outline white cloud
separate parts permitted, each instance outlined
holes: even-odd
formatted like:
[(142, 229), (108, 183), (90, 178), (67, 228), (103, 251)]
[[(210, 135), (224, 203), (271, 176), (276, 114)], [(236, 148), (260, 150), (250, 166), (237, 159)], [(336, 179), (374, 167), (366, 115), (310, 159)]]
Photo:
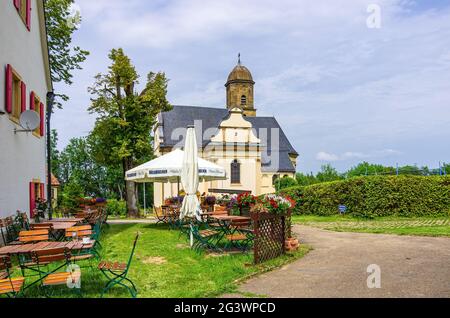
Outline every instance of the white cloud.
[[(442, 5), (433, 9), (434, 3), (405, 0), (389, 0), (375, 1), (382, 7), (382, 29), (370, 29), (366, 28), (367, 6), (373, 0), (279, 0), (216, 1), (152, 0), (76, 0), (83, 15), (83, 25), (75, 40), (75, 44), (92, 51), (84, 70), (75, 79), (75, 85), (67, 89), (72, 99), (55, 124), (60, 130), (61, 142), (90, 128), (92, 121), (85, 110), (89, 103), (86, 86), (92, 83), (93, 74), (107, 70), (107, 50), (121, 45), (135, 62), (141, 75), (151, 70), (164, 70), (169, 78), (169, 96), (172, 103), (222, 107), (225, 103), (225, 90), (223, 86), (239, 52), (243, 53), (243, 63), (251, 69), (255, 82), (255, 101), (259, 115), (275, 115), (293, 145), (300, 154), (299, 169), (309, 171), (319, 169), (318, 161), (332, 161), (343, 168), (362, 160), (374, 160), (391, 164), (394, 159), (407, 164), (433, 164), (450, 156), (450, 149), (442, 144), (450, 135), (450, 6)], [(74, 117), (81, 125), (65, 125)]]
[(383, 149), (381, 150), (374, 150), (369, 153), (355, 152), (347, 151), (340, 155), (326, 152), (325, 151), (321, 151), (316, 154), (316, 159), (320, 161), (325, 161), (329, 162), (342, 161), (350, 160), (354, 159), (361, 160), (382, 158), (391, 156), (400, 155), (403, 153), (397, 150), (389, 149)]
[(327, 161), (331, 162), (340, 160), (340, 157), (334, 154), (331, 154), (323, 151), (318, 153), (317, 152), (316, 159), (322, 161)]

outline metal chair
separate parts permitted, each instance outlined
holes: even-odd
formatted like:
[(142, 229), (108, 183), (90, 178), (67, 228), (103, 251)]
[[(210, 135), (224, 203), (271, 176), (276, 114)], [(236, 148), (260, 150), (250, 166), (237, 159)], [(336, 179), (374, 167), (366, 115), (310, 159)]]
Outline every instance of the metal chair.
[(192, 231), (194, 242), (193, 248), (197, 251), (201, 251), (203, 249), (208, 249), (221, 252), (221, 250), (218, 246), (222, 236), (221, 232), (211, 228), (209, 228), (206, 223), (206, 228), (201, 229), (197, 223), (192, 226)]
[[(108, 282), (105, 286), (102, 291), (101, 296), (103, 299), (104, 294), (110, 290), (113, 286), (118, 285), (125, 287), (130, 293), (133, 298), (136, 298), (137, 294), (137, 290), (135, 284), (127, 277), (135, 250), (137, 242), (139, 237), (139, 233), (137, 233), (134, 241), (132, 250), (127, 263), (123, 263), (106, 261), (102, 261), (98, 266), (98, 268), (101, 272), (108, 280)], [(128, 282), (131, 286), (126, 285), (125, 282)]]
[[(72, 254), (68, 248), (56, 248), (52, 249), (45, 249), (33, 252), (32, 257), (33, 261), (37, 264), (40, 278), (29, 286), (41, 282), (40, 286), (44, 291), (45, 296), (49, 296), (48, 290), (50, 287), (66, 285), (69, 288), (75, 289), (78, 295), (82, 297), (81, 290), (81, 285), (76, 284), (81, 280), (81, 272), (78, 270), (72, 271), (68, 271), (70, 265), (74, 264)], [(48, 265), (58, 262), (59, 266), (50, 270)], [(65, 271), (60, 271), (63, 267)], [(45, 270), (41, 268), (45, 266)]]
[(12, 278), (10, 274), (10, 270), (12, 267), (11, 260), (9, 256), (0, 256), (0, 295), (5, 295), (9, 298), (13, 297), (13, 298), (17, 297), (21, 295), (23, 291), (23, 287), (25, 279), (24, 277), (20, 277)]

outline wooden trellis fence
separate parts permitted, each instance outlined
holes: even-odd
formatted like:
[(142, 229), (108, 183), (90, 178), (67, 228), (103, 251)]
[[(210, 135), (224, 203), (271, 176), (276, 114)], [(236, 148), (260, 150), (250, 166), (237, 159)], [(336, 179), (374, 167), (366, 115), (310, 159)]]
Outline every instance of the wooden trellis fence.
[(291, 214), (278, 215), (269, 213), (251, 213), (251, 217), (253, 221), (254, 231), (254, 263), (258, 264), (285, 254), (285, 241), (290, 235)]

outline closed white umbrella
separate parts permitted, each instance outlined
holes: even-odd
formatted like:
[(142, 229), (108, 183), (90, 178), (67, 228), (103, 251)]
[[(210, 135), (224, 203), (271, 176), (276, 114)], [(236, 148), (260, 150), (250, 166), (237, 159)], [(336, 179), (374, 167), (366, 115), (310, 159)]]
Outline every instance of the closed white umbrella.
[(197, 193), (199, 184), (198, 153), (194, 127), (188, 127), (185, 146), (183, 162), (182, 161), (181, 182), (182, 186), (187, 195), (184, 198), (180, 212), (180, 219), (184, 219), (186, 217), (201, 219), (201, 212), (200, 203), (197, 197)]
[[(198, 162), (198, 151), (194, 127), (188, 127), (185, 146), (181, 177), (181, 182), (186, 195), (183, 200), (182, 206), (180, 212), (180, 219), (182, 220), (187, 217), (192, 218), (196, 218), (201, 222), (201, 210), (200, 203), (197, 197), (197, 192), (199, 183)], [(193, 226), (191, 221), (190, 230), (190, 246), (192, 247), (194, 243), (193, 236)]]

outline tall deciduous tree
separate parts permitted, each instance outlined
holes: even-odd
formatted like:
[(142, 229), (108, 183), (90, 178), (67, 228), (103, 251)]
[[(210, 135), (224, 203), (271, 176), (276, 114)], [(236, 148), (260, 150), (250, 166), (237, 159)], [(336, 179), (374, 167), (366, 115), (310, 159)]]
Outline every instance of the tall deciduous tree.
[[(146, 84), (142, 92), (138, 93), (136, 89), (139, 77), (129, 58), (125, 54), (122, 49), (114, 49), (110, 52), (109, 57), (112, 63), (107, 74), (100, 74), (96, 76), (96, 81), (89, 91), (92, 95), (89, 112), (97, 114), (97, 120), (92, 134), (96, 141), (93, 145), (94, 156), (100, 162), (106, 165), (121, 163), (124, 173), (142, 161), (148, 159), (152, 156), (151, 137), (151, 130), (155, 123), (157, 114), (161, 112), (170, 110), (171, 106), (166, 98), (168, 81), (164, 73), (149, 72)], [(125, 182), (125, 194), (129, 216), (134, 217), (138, 215), (136, 188), (134, 182)]]
[(316, 179), (320, 182), (327, 182), (342, 179), (341, 175), (338, 173), (336, 169), (329, 164), (328, 164), (321, 166), (321, 171), (317, 173)]
[[(50, 64), (51, 76), (53, 83), (57, 83), (62, 82), (68, 85), (72, 85), (73, 71), (77, 69), (81, 69), (81, 63), (84, 62), (89, 52), (81, 49), (80, 47), (72, 45), (72, 40), (73, 34), (79, 27), (81, 20), (81, 16), (79, 12), (73, 12), (71, 10), (74, 0), (45, 0), (46, 26), (47, 26), (48, 42)], [(57, 94), (58, 97), (64, 101), (68, 101), (69, 97), (63, 94)], [(61, 108), (62, 104), (60, 100), (56, 100), (55, 105)]]

